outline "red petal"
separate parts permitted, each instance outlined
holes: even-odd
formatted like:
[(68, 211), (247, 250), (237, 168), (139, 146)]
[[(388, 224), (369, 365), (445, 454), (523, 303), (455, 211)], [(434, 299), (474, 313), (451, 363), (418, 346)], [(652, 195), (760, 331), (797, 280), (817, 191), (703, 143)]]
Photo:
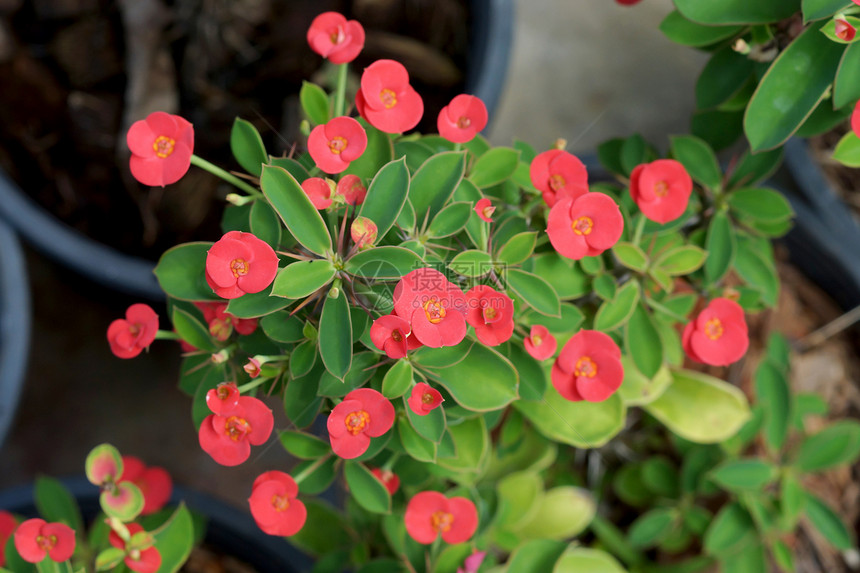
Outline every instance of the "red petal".
[(446, 532), (442, 531), (442, 537), (445, 542), (452, 544), (462, 543), (468, 541), (477, 529), (479, 520), (476, 508), (472, 501), (463, 497), (454, 497), (447, 500), (447, 510), (453, 517), (453, 521), (450, 529)]
[(117, 481), (130, 481), (134, 482), (142, 476), (146, 468), (145, 464), (137, 457), (125, 455), (121, 457), (123, 464), (123, 472)]
[(425, 312), (422, 308), (418, 308), (413, 311), (411, 322), (412, 330), (412, 336), (416, 337), (422, 344), (432, 348), (438, 348), (444, 346), (442, 334), (436, 324), (431, 323), (427, 317)]
[(344, 30), (347, 38), (344, 42), (331, 51), (328, 57), (329, 61), (335, 64), (349, 63), (356, 58), (364, 47), (365, 39), (365, 33), (362, 25), (353, 19), (347, 22)]
[(592, 378), (578, 377), (576, 381), (576, 390), (582, 398), (590, 402), (600, 402), (609, 398), (622, 385), (624, 374), (623, 367), (619, 359), (605, 352), (595, 352), (591, 356), (597, 367), (597, 375)]
[(144, 120), (140, 120), (133, 123), (127, 133), (127, 144), (132, 154), (145, 158), (155, 157), (155, 152), (153, 145), (158, 135), (154, 133), (148, 123)]
[(233, 273), (231, 266), (232, 262), (237, 259), (248, 261), (252, 256), (252, 251), (245, 243), (235, 238), (225, 236), (214, 244), (208, 251), (206, 261), (206, 271), (210, 279), (219, 287), (231, 287), (236, 284), (237, 278)]
[(164, 468), (158, 467), (149, 467), (145, 471), (138, 484), (144, 495), (145, 500), (142, 515), (147, 515), (155, 512), (163, 508), (169, 501), (172, 491), (172, 480), (169, 474)]
[(332, 410), (327, 420), (327, 429), (331, 439), (342, 437), (348, 433), (345, 423), (345, 419), (348, 414), (357, 411), (362, 410), (364, 406), (360, 400), (350, 400), (344, 399), (341, 403), (335, 406)]
[(49, 537), (56, 537), (56, 543), (48, 553), (49, 557), (56, 562), (63, 562), (71, 558), (74, 552), (75, 546), (75, 537), (74, 530), (63, 523), (47, 523), (42, 528), (42, 535)]
[(132, 155), (129, 160), (129, 165), (132, 176), (143, 185), (165, 187), (163, 168), (163, 159), (156, 156), (148, 158)]
[(407, 532), (417, 543), (430, 544), (436, 540), (438, 533), (432, 526), (431, 519), (432, 514), (437, 511), (444, 511), (447, 507), (447, 498), (441, 493), (434, 491), (425, 491), (417, 494), (410, 499), (404, 514), (404, 521)]
[(301, 183), (301, 187), (310, 200), (314, 207), (319, 210), (323, 210), (327, 208), (332, 204), (331, 193), (331, 189), (327, 182), (323, 179), (318, 177), (311, 177)]
[(151, 547), (140, 552), (140, 559), (134, 560), (131, 556), (127, 556), (124, 561), (128, 568), (137, 573), (154, 573), (160, 568), (162, 560), (160, 553), (156, 547)]
[(858, 100), (852, 113), (851, 118), (851, 125), (853, 133), (859, 137), (860, 137), (860, 100)]
[(36, 537), (41, 534), (42, 526), (46, 524), (45, 520), (36, 518), (25, 521), (19, 525), (14, 534), (14, 544), (17, 551), (24, 560), (31, 563), (37, 563), (43, 560), (48, 552), (40, 547), (36, 541)]
[(571, 208), (571, 219), (574, 220), (584, 216), (590, 217), (593, 222), (592, 231), (587, 235), (583, 235), (585, 241), (591, 248), (603, 251), (613, 246), (619, 239), (623, 231), (624, 221), (618, 206), (609, 196), (598, 192), (590, 192), (576, 199)]
[(564, 371), (559, 367), (558, 359), (551, 369), (551, 381), (553, 386), (559, 393), (564, 398), (571, 401), (582, 401), (583, 397), (578, 392), (574, 375)]
[(365, 104), (369, 110), (387, 109), (377, 95), (385, 88), (399, 94), (409, 85), (409, 76), (405, 66), (394, 60), (383, 59), (375, 62), (366, 68), (362, 74), (360, 90), (365, 99)]
[(244, 417), (251, 426), (251, 432), (246, 436), (251, 445), (260, 445), (266, 442), (269, 438), (273, 429), (274, 421), (272, 411), (260, 400), (253, 397), (243, 396), (238, 399), (239, 406), (244, 409), (245, 413)]
[(514, 328), (514, 321), (511, 319), (501, 325), (497, 322), (481, 327), (475, 327), (475, 332), (479, 341), (485, 345), (490, 346), (497, 346), (509, 340), (512, 335)]
[(163, 159), (162, 172), (162, 186), (175, 183), (185, 175), (189, 169), (191, 163), (192, 149), (184, 143), (178, 141), (175, 145), (173, 153), (168, 157)]
[(351, 391), (344, 397), (344, 401), (351, 401), (356, 400), (362, 403), (362, 410), (366, 411), (370, 417), (370, 422), (364, 432), (371, 437), (377, 437), (383, 435), (392, 427), (395, 417), (395, 410), (393, 405), (378, 391), (368, 388), (362, 388)]
[(227, 437), (217, 433), (213, 427), (213, 423), (216, 417), (213, 414), (205, 418), (199, 430), (199, 442), (202, 449), (212, 457), (214, 461), (225, 466), (235, 466), (240, 464), (247, 460), (250, 455), (250, 445), (247, 440), (234, 441)]
[(347, 433), (340, 437), (331, 436), (332, 449), (335, 454), (344, 459), (353, 459), (365, 453), (370, 443), (370, 437), (364, 432), (354, 435)]

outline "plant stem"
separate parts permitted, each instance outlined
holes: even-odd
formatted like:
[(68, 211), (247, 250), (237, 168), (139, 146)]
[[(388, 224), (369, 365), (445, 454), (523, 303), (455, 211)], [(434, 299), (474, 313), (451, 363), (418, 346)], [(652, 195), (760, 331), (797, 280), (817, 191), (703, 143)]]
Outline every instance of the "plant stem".
[(196, 155), (191, 155), (191, 162), (192, 164), (211, 173), (216, 176), (255, 197), (262, 197), (261, 192), (241, 179), (221, 168)]
[(315, 462), (309, 466), (293, 478), (297, 485), (302, 483), (302, 481), (315, 471), (324, 463), (330, 458), (332, 454), (328, 454), (320, 458)]
[(644, 231), (644, 227), (646, 222), (646, 217), (640, 214), (640, 218), (637, 224), (632, 242), (634, 245), (638, 245), (641, 240)]
[(156, 333), (155, 339), (160, 340), (181, 340), (181, 337), (176, 333), (172, 331), (158, 330)]
[(243, 385), (238, 387), (239, 394), (243, 394), (259, 386), (268, 381), (273, 379), (270, 377), (263, 377), (261, 376)]
[(338, 117), (344, 115), (345, 111), (345, 97), (348, 72), (348, 64), (344, 63), (338, 65), (337, 81), (334, 106), (334, 117)]

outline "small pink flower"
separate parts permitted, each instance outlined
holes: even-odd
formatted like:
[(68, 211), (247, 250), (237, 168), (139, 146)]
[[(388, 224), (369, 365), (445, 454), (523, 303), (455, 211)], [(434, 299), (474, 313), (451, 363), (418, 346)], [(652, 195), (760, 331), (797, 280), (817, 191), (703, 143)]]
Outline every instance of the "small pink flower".
[(851, 118), (851, 125), (853, 133), (859, 137), (860, 137), (860, 100), (858, 100), (852, 113)]
[(217, 385), (217, 387), (208, 391), (205, 398), (207, 407), (215, 414), (223, 416), (227, 415), (233, 411), (239, 404), (240, 393), (235, 382), (224, 382)]
[(746, 353), (749, 344), (748, 331), (743, 309), (738, 303), (726, 298), (715, 298), (699, 314), (696, 319), (686, 325), (682, 338), (683, 347), (687, 355), (695, 361), (715, 366), (726, 366), (739, 360)]
[(356, 106), (361, 116), (374, 127), (386, 133), (401, 133), (413, 128), (417, 125), (423, 115), (424, 107), (423, 100), (409, 83), (409, 76), (405, 67), (398, 62), (391, 60), (378, 60), (366, 68), (362, 74), (360, 88), (356, 95)]
[(444, 400), (440, 392), (429, 385), (425, 383), (417, 383), (413, 388), (410, 397), (407, 402), (410, 408), (416, 415), (423, 416), (428, 415), (431, 411), (439, 406)]
[(272, 411), (260, 400), (256, 398), (243, 396), (238, 399), (238, 403), (229, 413), (208, 415), (203, 421), (199, 430), (199, 441), (201, 448), (218, 463), (225, 466), (236, 466), (247, 460), (250, 455), (251, 445), (260, 445), (266, 442), (271, 434), (274, 424)]
[(456, 284), (450, 283), (442, 273), (432, 268), (420, 268), (412, 271), (403, 277), (395, 287), (393, 298), (395, 314), (408, 321), (411, 327), (411, 335), (424, 345), (434, 348), (458, 345), (465, 337), (467, 328), (464, 313), (466, 309), (466, 297)]
[(478, 217), (484, 221), (489, 223), (493, 222), (492, 216), (496, 208), (491, 203), (490, 199), (486, 198), (482, 198), (476, 202), (474, 210)]
[(588, 256), (596, 256), (615, 245), (623, 231), (624, 221), (618, 206), (608, 195), (596, 192), (589, 192), (574, 200), (569, 197), (562, 198), (551, 208), (547, 221), (547, 232), (553, 248), (561, 255), (571, 259), (578, 260)]
[(623, 380), (624, 371), (621, 362), (621, 351), (609, 335), (599, 331), (589, 330), (581, 330), (566, 343), (552, 367), (551, 374), (551, 382), (561, 396), (570, 401), (579, 401), (600, 402), (606, 400), (620, 387)]
[(311, 177), (301, 183), (301, 187), (310, 200), (314, 207), (319, 210), (327, 209), (332, 203), (333, 184), (329, 180), (317, 177)]
[(583, 163), (575, 156), (564, 150), (553, 149), (538, 154), (530, 165), (530, 177), (533, 184), (542, 194), (544, 200), (549, 207), (553, 207), (558, 200), (565, 197), (575, 199), (588, 192), (587, 171)]
[(647, 164), (638, 165), (632, 172), (630, 179), (630, 195), (637, 204), (645, 217), (660, 224), (665, 224), (678, 218), (685, 212), (693, 186), (692, 179), (680, 162), (668, 159), (660, 159)]
[(351, 225), (350, 230), (351, 237), (357, 248), (364, 249), (373, 246), (378, 237), (378, 227), (373, 221), (366, 217), (360, 216), (355, 219)]
[(505, 293), (499, 292), (486, 285), (478, 285), (469, 290), (466, 294), (467, 304), (466, 321), (474, 327), (477, 338), (480, 342), (488, 346), (497, 346), (509, 340), (514, 330), (513, 309), (513, 302)]
[(342, 116), (331, 119), (328, 123), (315, 127), (311, 132), (308, 138), (308, 151), (316, 164), (324, 173), (335, 174), (340, 173), (349, 167), (349, 163), (359, 158), (364, 152), (367, 146), (367, 136), (363, 127), (353, 118)]
[(327, 427), (333, 452), (344, 459), (353, 459), (363, 454), (369, 446), (371, 438), (382, 436), (392, 428), (395, 418), (395, 408), (379, 391), (368, 388), (359, 388), (348, 393), (340, 404), (334, 407), (327, 420)]
[(375, 346), (386, 353), (389, 358), (398, 359), (405, 357), (409, 348), (407, 340), (411, 331), (409, 323), (404, 319), (396, 315), (392, 314), (382, 316), (376, 319), (371, 325), (370, 334), (371, 339)]
[[(127, 551), (124, 562), (129, 569), (138, 573), (154, 573), (160, 568), (162, 560), (160, 553), (156, 547), (152, 546), (142, 550), (133, 551), (126, 547), (125, 543), (116, 532), (111, 531), (109, 535), (109, 542), (113, 547)], [(136, 523), (125, 524), (131, 536), (144, 531), (143, 527)]]
[(252, 234), (239, 231), (229, 231), (208, 250), (206, 261), (206, 280), (217, 296), (228, 299), (237, 298), (247, 293), (256, 293), (262, 291), (273, 282), (278, 270), (279, 260), (272, 247)]
[(132, 456), (122, 456), (123, 466), (123, 472), (118, 481), (128, 481), (136, 485), (144, 495), (144, 506), (140, 515), (147, 515), (157, 512), (167, 504), (171, 496), (173, 483), (169, 474), (163, 467), (151, 466), (147, 467), (140, 459)]
[(347, 174), (338, 181), (336, 188), (336, 193), (344, 197), (345, 202), (350, 205), (359, 205), (363, 203), (367, 194), (367, 190), (359, 176), (352, 174)]
[(545, 326), (539, 325), (533, 325), (530, 331), (530, 335), (524, 339), (524, 345), (528, 353), (537, 360), (544, 360), (553, 356), (557, 348), (557, 342), (554, 336), (548, 330)]
[(126, 359), (136, 357), (155, 340), (158, 329), (158, 316), (149, 305), (138, 303), (130, 306), (127, 310), (125, 319), (116, 319), (109, 325), (107, 336), (112, 353), (117, 357)]
[(846, 42), (850, 42), (853, 41), (856, 35), (856, 28), (853, 26), (845, 19), (837, 18), (835, 21), (835, 35), (840, 39)]
[(145, 185), (162, 187), (176, 182), (188, 171), (194, 146), (194, 131), (192, 125), (181, 117), (163, 112), (153, 112), (145, 119), (133, 123), (127, 134), (127, 144), (132, 154), (130, 160), (130, 170), (135, 179)]
[(474, 535), (478, 525), (478, 514), (474, 503), (469, 499), (462, 497), (447, 498), (444, 494), (434, 491), (425, 491), (417, 494), (410, 499), (405, 512), (404, 519), (407, 532), (416, 542), (423, 544), (432, 544), (440, 534), (446, 543), (454, 544), (466, 542)]
[(269, 471), (258, 476), (252, 487), (252, 493), (248, 501), (255, 521), (262, 531), (270, 535), (281, 536), (290, 536), (299, 532), (305, 524), (307, 517), (307, 511), (305, 505), (297, 497), (299, 490), (295, 480), (288, 474), (278, 471)]
[(341, 64), (353, 61), (363, 48), (365, 40), (365, 32), (360, 23), (354, 20), (347, 20), (342, 14), (335, 12), (326, 12), (317, 16), (312, 22), (307, 34), (307, 41), (313, 51), (335, 64)]
[(251, 357), (247, 363), (243, 366), (243, 370), (253, 379), (259, 376), (261, 371), (261, 364), (259, 360), (255, 357)]
[(461, 94), (453, 98), (451, 102), (440, 111), (437, 121), (438, 132), (442, 137), (454, 143), (466, 143), (472, 140), (486, 125), (488, 121), (488, 114), (486, 106), (480, 98), (471, 95)]
[(215, 339), (223, 342), (232, 334), (233, 329), (241, 335), (247, 335), (251, 334), (256, 330), (258, 323), (257, 318), (249, 319), (240, 319), (227, 312), (227, 303), (223, 302), (195, 302), (195, 306), (200, 309), (209, 328), (209, 332)]
[(63, 523), (56, 522), (49, 523), (42, 519), (34, 518), (23, 522), (19, 525), (14, 534), (14, 545), (22, 559), (30, 563), (38, 563), (48, 557), (55, 562), (64, 562), (72, 557), (75, 547), (75, 533), (73, 529)]
[(396, 474), (389, 470), (385, 470), (378, 468), (373, 468), (371, 472), (385, 487), (390, 495), (394, 495), (399, 488), (400, 480)]

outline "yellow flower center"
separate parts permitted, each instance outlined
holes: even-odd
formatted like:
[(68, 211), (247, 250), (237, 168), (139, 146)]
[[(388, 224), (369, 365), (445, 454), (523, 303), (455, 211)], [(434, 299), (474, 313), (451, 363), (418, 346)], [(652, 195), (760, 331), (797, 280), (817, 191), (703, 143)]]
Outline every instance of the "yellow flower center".
[(458, 128), (462, 129), (466, 129), (467, 128), (471, 125), (471, 119), (465, 116), (461, 116), (457, 121), (456, 123)]
[(541, 345), (542, 343), (542, 338), (538, 335), (532, 335), (531, 338), (532, 345), (536, 347)]
[(277, 512), (281, 512), (286, 510), (290, 506), (288, 497), (284, 495), (274, 495), (271, 500), (271, 504)]
[(561, 174), (555, 174), (549, 177), (549, 186), (554, 192), (558, 192), (564, 188), (566, 184), (566, 180)]
[(251, 425), (249, 423), (246, 419), (236, 416), (230, 416), (225, 423), (225, 432), (233, 441), (237, 441), (252, 431)]
[(422, 396), (422, 402), (427, 405), (432, 404), (434, 400), (434, 396), (429, 392), (425, 392)]
[(450, 530), (454, 520), (453, 514), (441, 511), (436, 511), (431, 516), (431, 527), (438, 532), (446, 532)]
[(395, 92), (387, 88), (380, 91), (379, 97), (385, 107), (389, 109), (397, 105), (398, 101)]
[(230, 267), (235, 278), (246, 275), (248, 273), (249, 267), (248, 263), (243, 259), (235, 259), (230, 263)]
[(587, 216), (582, 216), (572, 222), (572, 228), (575, 234), (580, 235), (588, 235), (592, 232), (594, 224), (592, 219)]
[(329, 37), (331, 42), (336, 45), (342, 43), (345, 38), (345, 33), (342, 26), (338, 26), (329, 30)]
[(574, 374), (577, 376), (583, 376), (589, 378), (593, 378), (597, 373), (597, 366), (591, 358), (587, 356), (583, 356), (575, 363)]
[(339, 136), (335, 136), (329, 143), (329, 148), (332, 153), (338, 155), (347, 148), (348, 144), (347, 140), (344, 138)]
[(348, 431), (353, 435), (356, 435), (362, 432), (370, 421), (370, 416), (366, 411), (361, 410), (352, 412), (346, 416), (344, 422)]
[(704, 330), (706, 335), (712, 340), (717, 340), (722, 336), (724, 332), (724, 328), (721, 322), (718, 318), (714, 318), (706, 322)]
[(446, 315), (446, 311), (436, 297), (431, 297), (423, 306), (427, 318), (430, 323), (436, 324), (442, 321)]
[(173, 153), (175, 146), (175, 140), (163, 135), (156, 138), (153, 144), (153, 149), (159, 158), (165, 158), (169, 156)]
[(655, 183), (654, 188), (654, 193), (659, 197), (665, 197), (668, 193), (668, 184), (662, 180)]
[(394, 329), (391, 334), (391, 338), (396, 342), (400, 342), (404, 339), (401, 333), (398, 329)]
[(36, 542), (39, 547), (45, 551), (49, 551), (56, 545), (57, 541), (57, 537), (53, 535), (49, 536), (38, 535), (36, 538)]

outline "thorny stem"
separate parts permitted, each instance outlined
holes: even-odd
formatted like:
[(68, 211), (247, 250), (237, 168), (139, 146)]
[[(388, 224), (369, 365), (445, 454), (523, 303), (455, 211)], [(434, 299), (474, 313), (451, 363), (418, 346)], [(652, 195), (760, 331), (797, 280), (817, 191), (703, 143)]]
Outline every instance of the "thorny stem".
[(262, 198), (262, 194), (260, 191), (238, 177), (196, 155), (192, 154), (191, 159), (192, 164), (213, 174), (225, 181), (246, 192), (252, 196)]

